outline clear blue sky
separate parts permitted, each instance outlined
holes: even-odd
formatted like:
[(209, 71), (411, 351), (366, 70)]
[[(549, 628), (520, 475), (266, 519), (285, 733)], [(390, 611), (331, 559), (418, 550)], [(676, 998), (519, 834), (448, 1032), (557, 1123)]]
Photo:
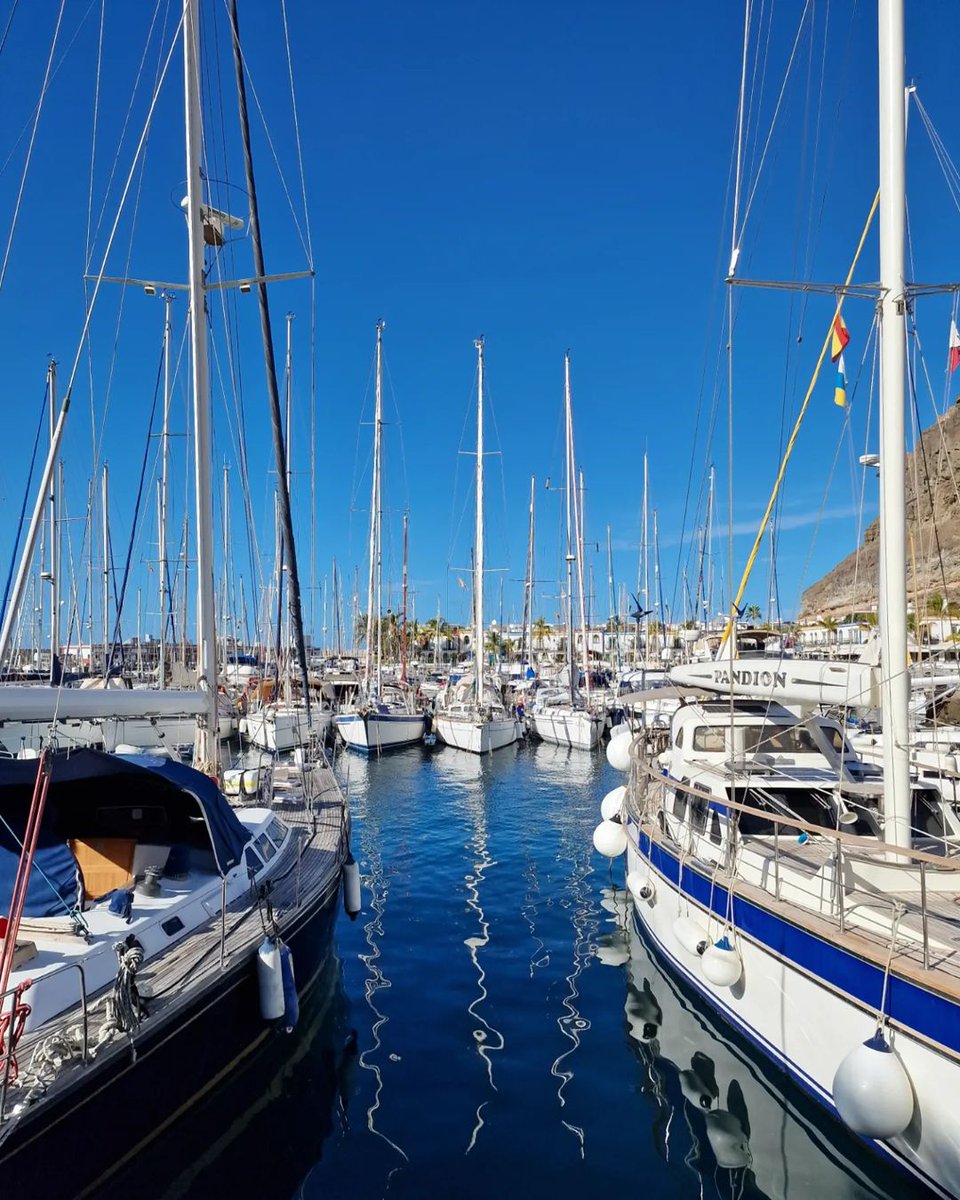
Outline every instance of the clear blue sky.
[[(643, 450), (649, 450), (651, 503), (659, 512), (665, 601), (680, 615), (681, 532), (689, 478), (688, 538), (709, 459), (718, 469), (717, 561), (727, 573), (727, 400), (721, 319), (730, 236), (728, 190), (740, 75), (741, 3), (486, 4), (325, 5), (287, 0), (316, 279), (317, 578), (364, 562), (375, 320), (387, 320), (387, 576), (400, 583), (399, 511), (410, 509), (410, 566), (418, 617), (467, 618), (467, 601), (451, 568), (468, 564), (471, 531), (472, 407), (476, 335), (485, 333), (492, 414), (488, 427), (503, 456), (490, 460), (488, 563), (505, 569), (506, 613), (517, 615), (525, 549), (528, 477), (538, 477), (538, 614), (554, 617), (561, 503), (542, 483), (561, 480), (563, 351), (571, 349), (578, 456), (587, 480), (587, 539), (601, 543), (612, 525), (617, 578), (635, 584)], [(0, 558), (5, 568), (23, 495), (48, 353), (57, 356), (64, 382), (80, 339), (100, 2), (68, 4), (0, 300), (6, 451), (0, 471)], [(873, 3), (820, 5), (803, 31), (746, 227), (741, 276), (842, 280), (876, 186), (876, 41)], [(129, 289), (108, 287), (93, 321), (90, 359), (82, 357), (64, 452), (69, 514), (81, 516), (93, 462), (91, 411), (111, 473), (114, 556), (123, 563), (159, 362), (162, 303)], [(779, 447), (804, 392), (832, 306), (828, 298), (741, 290), (734, 344), (734, 574), (739, 573), (777, 468)], [(843, 440), (844, 414), (832, 404), (833, 370), (823, 374), (788, 475), (777, 537), (781, 610), (795, 613), (801, 590), (856, 544), (859, 473), (851, 465), (865, 446), (869, 363)], [(94, 185), (94, 259), (98, 264), (159, 61), (179, 12), (176, 1), (160, 3), (124, 138), (120, 140), (155, 10), (144, 3), (106, 5)], [(182, 69), (177, 51), (155, 114), (135, 220), (129, 203), (107, 273), (184, 279)], [(266, 569), (272, 561), (271, 453), (255, 296), (234, 298), (239, 340), (228, 354), (219, 309), (214, 319), (217, 464), (236, 463), (226, 378), (231, 360), (241, 377), (256, 519)], [(17, 9), (0, 60), (0, 233), (6, 243), (59, 4), (36, 0)], [(303, 213), (278, 0), (240, 3), (247, 62), (298, 217)], [(951, 155), (960, 153), (954, 98), (960, 20), (951, 0), (924, 0), (908, 13), (908, 70)], [(204, 0), (208, 170), (221, 206), (245, 212), (225, 6)], [(956, 215), (920, 122), (912, 113), (910, 166), (917, 279), (956, 279)], [(281, 359), (285, 311), (295, 311), (295, 488), (303, 574), (309, 575), (310, 286), (303, 282), (274, 286), (270, 298)], [(790, 0), (752, 40), (753, 116), (744, 178), (751, 189), (804, 5)], [(256, 112), (255, 141), (268, 271), (302, 271), (307, 260)], [(133, 633), (137, 585), (155, 611), (154, 452), (123, 628)], [(951, 301), (941, 296), (920, 309), (920, 328), (939, 403)], [(849, 302), (848, 376), (855, 374), (872, 318), (868, 301)], [(251, 588), (238, 483), (231, 508), (239, 572)], [(240, 240), (224, 258), (224, 272), (250, 273), (250, 246)], [(606, 557), (593, 553), (598, 615), (607, 614)], [(183, 515), (185, 442), (177, 440), (175, 522)], [(766, 556), (746, 600), (767, 608)], [(876, 278), (876, 235), (868, 241), (858, 279)], [(184, 431), (182, 366), (175, 403), (177, 433)], [(496, 616), (496, 577), (488, 583), (487, 612)], [(931, 422), (930, 399), (920, 394), (922, 424)], [(176, 301), (178, 336), (187, 306)]]

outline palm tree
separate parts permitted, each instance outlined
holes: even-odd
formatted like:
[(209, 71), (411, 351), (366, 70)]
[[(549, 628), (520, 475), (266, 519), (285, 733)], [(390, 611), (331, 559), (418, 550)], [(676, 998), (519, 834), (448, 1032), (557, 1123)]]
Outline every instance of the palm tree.
[(750, 604), (745, 611), (745, 615), (748, 620), (755, 621), (759, 621), (762, 616), (761, 608), (756, 604)]
[(532, 629), (534, 639), (538, 649), (542, 649), (544, 640), (551, 631), (551, 627), (541, 615), (534, 623)]

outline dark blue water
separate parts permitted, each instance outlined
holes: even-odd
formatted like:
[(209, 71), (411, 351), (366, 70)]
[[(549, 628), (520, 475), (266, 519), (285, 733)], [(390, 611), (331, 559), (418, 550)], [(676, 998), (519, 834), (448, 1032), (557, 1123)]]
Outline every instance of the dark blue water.
[(316, 1200), (370, 1200), (381, 1197), (580, 1197), (597, 1194), (702, 1197), (917, 1196), (916, 1188), (877, 1160), (723, 1026), (661, 968), (630, 924), (621, 875), (592, 851), (591, 837), (601, 796), (619, 781), (601, 757), (544, 746), (511, 748), (482, 760), (457, 751), (415, 749), (371, 760), (349, 759), (354, 852), (363, 872), (363, 912), (356, 922), (338, 922), (336, 951), (304, 1006), (297, 1035), (279, 1039), (170, 1132), (112, 1186), (126, 1196), (134, 1178), (151, 1181), (144, 1195), (183, 1198), (235, 1195)]

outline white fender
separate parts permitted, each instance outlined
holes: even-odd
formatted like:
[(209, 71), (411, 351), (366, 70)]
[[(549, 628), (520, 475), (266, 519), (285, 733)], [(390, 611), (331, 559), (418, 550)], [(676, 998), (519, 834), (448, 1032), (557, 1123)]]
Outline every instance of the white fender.
[(621, 824), (612, 820), (603, 820), (595, 829), (593, 835), (593, 845), (600, 854), (611, 859), (619, 857), (625, 852), (627, 844), (627, 836)]
[(888, 1139), (902, 1134), (912, 1120), (914, 1109), (914, 1095), (910, 1079), (899, 1057), (878, 1029), (875, 1035), (848, 1053), (838, 1068), (833, 1081), (833, 1098), (842, 1119), (849, 1128), (862, 1136), (879, 1139)]
[(259, 997), (261, 1015), (265, 1021), (278, 1020), (284, 1016), (285, 1006), (281, 959), (279, 947), (276, 941), (269, 937), (265, 937), (258, 948), (257, 955), (257, 970)]

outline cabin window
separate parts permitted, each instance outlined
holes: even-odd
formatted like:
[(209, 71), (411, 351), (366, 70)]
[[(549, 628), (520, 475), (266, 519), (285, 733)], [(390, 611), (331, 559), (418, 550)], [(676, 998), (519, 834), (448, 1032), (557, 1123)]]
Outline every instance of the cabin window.
[(686, 806), (686, 794), (677, 788), (674, 792), (673, 803), (673, 815), (678, 819), (683, 819)]
[(925, 789), (914, 789), (912, 799), (912, 812), (911, 823), (914, 830), (922, 835), (942, 839), (947, 836), (944, 815), (938, 802), (938, 797), (936, 793)]
[(245, 850), (245, 861), (248, 872), (255, 874), (259, 872), (263, 865), (261, 858), (253, 848), (248, 846)]
[(711, 810), (709, 822), (709, 837), (711, 842), (718, 846), (721, 845), (722, 839), (721, 828), (718, 814)]
[(271, 822), (268, 831), (269, 837), (278, 848), (282, 844), (286, 836), (287, 828), (280, 819), (275, 817)]
[(707, 726), (699, 726), (693, 731), (693, 751), (708, 752), (724, 752), (724, 738), (723, 729)]
[(849, 751), (842, 733), (839, 729), (833, 727), (821, 726), (823, 732), (836, 752), (841, 754)]
[(184, 923), (179, 916), (172, 916), (161, 923), (161, 928), (169, 937), (173, 937), (184, 928)]
[(675, 745), (677, 749), (682, 749), (684, 741), (684, 730), (682, 726), (678, 731), (675, 738)]
[(276, 849), (264, 832), (257, 839), (255, 844), (264, 862), (269, 862), (276, 853)]
[(817, 753), (817, 749), (809, 729), (801, 725), (780, 725), (764, 722), (762, 725), (743, 725), (744, 747), (745, 753), (750, 754), (755, 752), (795, 754), (800, 753)]
[(700, 834), (705, 832), (709, 802), (708, 796), (700, 794), (690, 795), (690, 819), (691, 827), (695, 833)]

